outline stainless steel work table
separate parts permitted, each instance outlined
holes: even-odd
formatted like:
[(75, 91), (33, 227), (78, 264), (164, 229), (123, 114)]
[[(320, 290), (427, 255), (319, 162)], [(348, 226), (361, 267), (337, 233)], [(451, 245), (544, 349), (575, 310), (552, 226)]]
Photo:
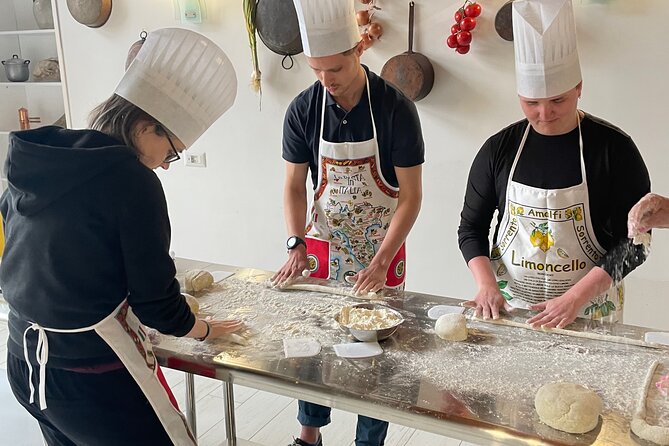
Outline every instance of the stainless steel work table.
[[(226, 343), (221, 349), (208, 352), (194, 341), (160, 336), (154, 349), (162, 366), (187, 372), (187, 416), (191, 425), (195, 425), (193, 373), (223, 381), (227, 444), (236, 445), (233, 392), (233, 383), (366, 415), (415, 428), (482, 444), (630, 445), (647, 444), (629, 432), (629, 415), (615, 409), (604, 412), (599, 426), (588, 434), (574, 435), (557, 431), (539, 422), (531, 401), (524, 397), (488, 391), (493, 385), (482, 378), (480, 388), (459, 388), (457, 384), (443, 384), (422, 357), (435, 354), (446, 363), (449, 359), (447, 343), (437, 338), (431, 330), (435, 322), (427, 317), (427, 310), (437, 304), (458, 305), (459, 300), (404, 291), (402, 295), (386, 297), (384, 303), (400, 311), (406, 320), (393, 337), (381, 343), (385, 353), (376, 357), (356, 360), (341, 358), (334, 353), (329, 342), (323, 342), (320, 354), (307, 358), (284, 358), (282, 342), (269, 339), (263, 344), (263, 333), (255, 333), (257, 348)], [(571, 337), (474, 322), (469, 339), (457, 351), (485, 352), (506, 337), (504, 349), (514, 355), (512, 361), (521, 361), (521, 354), (542, 354), (541, 350), (565, 352), (569, 357), (599, 358), (598, 354), (603, 354), (619, 364), (636, 361), (644, 366), (651, 360), (661, 360), (664, 366), (669, 365), (669, 350)], [(260, 283), (270, 276), (265, 271), (182, 260), (177, 260), (180, 275), (187, 269), (225, 270), (237, 272), (231, 279)], [(580, 320), (574, 329), (640, 340), (648, 329), (620, 324), (606, 325)], [(347, 333), (329, 324), (330, 315), (315, 316), (304, 313), (304, 325), (317, 321), (340, 342), (352, 341)], [(325, 301), (323, 305), (355, 303), (353, 299), (314, 293), (309, 298)], [(614, 373), (601, 377), (602, 381), (625, 379)], [(555, 377), (546, 363), (547, 382)], [(535, 372), (522, 371), (531, 382)], [(522, 345), (531, 342), (532, 350), (523, 350)], [(629, 407), (636, 406), (636, 398), (629, 398)], [(572, 366), (565, 365), (565, 381)], [(200, 297), (205, 306), (209, 295), (205, 294)], [(412, 361), (405, 361), (408, 352), (414, 355)], [(472, 373), (480, 371), (480, 366), (473, 365)], [(572, 338), (558, 343), (556, 338)], [(646, 369), (638, 372), (645, 377)]]

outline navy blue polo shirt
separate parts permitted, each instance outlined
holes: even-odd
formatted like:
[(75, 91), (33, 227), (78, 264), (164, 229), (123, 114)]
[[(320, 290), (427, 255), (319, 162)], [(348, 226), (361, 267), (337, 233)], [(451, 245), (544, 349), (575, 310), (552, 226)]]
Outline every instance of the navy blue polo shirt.
[[(331, 142), (359, 142), (371, 139), (373, 134), (367, 90), (366, 87), (358, 104), (348, 112), (339, 106), (328, 92), (324, 92), (323, 86), (318, 81), (294, 98), (286, 113), (284, 123), (282, 156), (286, 161), (294, 163), (309, 163), (314, 188), (317, 183), (321, 116), (323, 94), (326, 94), (325, 121), (323, 132), (324, 139)], [(368, 76), (372, 107), (376, 127), (382, 173), (387, 181), (394, 186), (398, 186), (394, 167), (410, 167), (422, 164), (424, 160), (424, 145), (419, 117), (414, 103), (395, 88), (364, 66)]]

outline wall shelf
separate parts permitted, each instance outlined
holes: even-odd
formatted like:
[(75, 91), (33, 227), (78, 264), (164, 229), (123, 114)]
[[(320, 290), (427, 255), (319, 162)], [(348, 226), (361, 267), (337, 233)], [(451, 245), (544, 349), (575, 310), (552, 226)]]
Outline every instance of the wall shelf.
[(0, 36), (19, 36), (42, 35), (55, 35), (55, 29), (37, 29), (35, 30), (18, 30), (4, 31), (0, 31)]
[(0, 81), (0, 86), (9, 87), (45, 87), (62, 86), (61, 82), (27, 82), (29, 81), (21, 82), (8, 82)]

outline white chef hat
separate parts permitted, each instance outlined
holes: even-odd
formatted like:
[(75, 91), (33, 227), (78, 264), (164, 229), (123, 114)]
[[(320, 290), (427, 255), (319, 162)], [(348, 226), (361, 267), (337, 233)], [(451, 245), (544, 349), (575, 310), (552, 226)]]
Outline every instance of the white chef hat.
[(222, 49), (209, 39), (200, 34), (189, 30), (177, 28), (163, 28), (150, 33), (139, 52), (116, 88), (115, 93), (144, 110), (177, 136), (188, 148), (224, 113), (231, 107), (235, 100), (237, 89), (237, 81), (234, 67)]
[(311, 57), (320, 57), (329, 56), (344, 52), (354, 47), (361, 39), (356, 19), (354, 0), (294, 0), (299, 23), (302, 43), (305, 55)]
[(578, 85), (582, 80), (577, 48), (576, 28), (571, 0), (515, 0), (513, 4), (513, 11), (512, 15), (516, 66), (517, 91), (520, 96), (531, 98), (547, 98), (562, 94)]

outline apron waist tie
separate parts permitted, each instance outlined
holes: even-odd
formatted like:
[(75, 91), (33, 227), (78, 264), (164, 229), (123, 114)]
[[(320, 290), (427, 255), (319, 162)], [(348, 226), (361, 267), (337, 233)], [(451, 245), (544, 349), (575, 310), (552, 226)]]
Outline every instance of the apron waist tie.
[(36, 349), (36, 357), (39, 369), (38, 386), (39, 408), (44, 411), (47, 407), (45, 392), (46, 376), (46, 366), (48, 362), (49, 350), (48, 339), (46, 330), (37, 323), (33, 323), (24, 330), (23, 341), (24, 357), (28, 365), (29, 373), (30, 401), (31, 405), (34, 401), (34, 396), (35, 390), (32, 379), (33, 373), (33, 368), (29, 357), (27, 343), (27, 335), (30, 329), (38, 332), (38, 339)]

